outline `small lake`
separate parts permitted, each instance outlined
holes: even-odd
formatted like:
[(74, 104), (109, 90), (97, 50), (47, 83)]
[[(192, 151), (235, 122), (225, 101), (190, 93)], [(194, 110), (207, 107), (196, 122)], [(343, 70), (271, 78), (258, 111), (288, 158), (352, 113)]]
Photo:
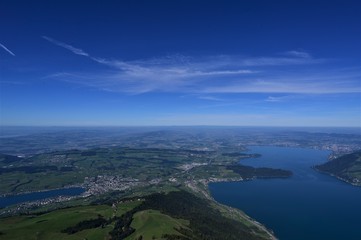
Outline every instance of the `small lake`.
[(213, 183), (209, 185), (212, 196), (219, 202), (242, 210), (255, 219), (274, 231), (275, 235), (281, 240), (338, 240), (342, 239), (353, 240), (361, 240), (361, 187), (356, 187), (341, 181), (333, 177), (315, 171), (311, 167), (326, 161), (330, 152), (310, 149), (256, 146), (250, 148), (250, 153), (258, 153), (263, 155), (259, 158), (241, 160), (240, 163), (248, 166), (281, 168), (291, 170), (294, 175), (286, 179), (258, 179), (249, 181), (222, 183)]
[(29, 193), (17, 195), (2, 197), (0, 197), (0, 208), (3, 208), (8, 206), (25, 202), (40, 200), (44, 200), (44, 199), (62, 196), (76, 196), (81, 194), (86, 191), (85, 190), (85, 189), (78, 187), (74, 187), (72, 188), (68, 188), (51, 190), (47, 191)]

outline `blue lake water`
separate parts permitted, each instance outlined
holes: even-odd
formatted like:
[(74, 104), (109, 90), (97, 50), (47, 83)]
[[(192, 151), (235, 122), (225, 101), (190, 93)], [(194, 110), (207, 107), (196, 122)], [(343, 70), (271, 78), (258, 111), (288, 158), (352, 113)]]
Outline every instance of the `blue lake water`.
[(0, 197), (0, 208), (3, 208), (12, 205), (25, 202), (31, 201), (42, 200), (48, 198), (56, 197), (61, 196), (76, 196), (82, 194), (85, 190), (85, 189), (78, 187), (73, 187), (75, 188), (70, 188), (58, 189), (40, 192), (36, 192), (17, 195), (12, 196)]
[(341, 181), (333, 177), (317, 172), (310, 167), (325, 162), (330, 152), (310, 149), (255, 146), (250, 148), (250, 152), (263, 154), (260, 158), (241, 160), (240, 164), (256, 167), (268, 167), (288, 169), (295, 173), (292, 177), (285, 179), (259, 179), (248, 181), (224, 183), (211, 183), (209, 187), (212, 195), (218, 202), (241, 209), (253, 218), (262, 223), (268, 228), (273, 230), (276, 236), (281, 240), (338, 240), (342, 239), (349, 240), (361, 240), (361, 187), (356, 187)]

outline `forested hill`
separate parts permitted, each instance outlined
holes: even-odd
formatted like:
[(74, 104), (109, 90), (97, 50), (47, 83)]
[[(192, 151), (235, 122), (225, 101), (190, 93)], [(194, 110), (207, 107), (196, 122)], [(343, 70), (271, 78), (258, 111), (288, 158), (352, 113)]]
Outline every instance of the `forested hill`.
[(319, 165), (315, 167), (317, 170), (331, 174), (343, 180), (353, 184), (361, 186), (361, 151), (357, 151), (350, 154), (344, 155), (335, 159), (331, 161), (326, 162), (325, 164)]
[(238, 240), (242, 239), (253, 240), (260, 240), (275, 239), (260, 226), (249, 222), (244, 216), (238, 215), (236, 210), (230, 210), (220, 205), (215, 205), (204, 198), (200, 198), (185, 190), (178, 189), (168, 193), (156, 193), (146, 196), (120, 199), (114, 202), (103, 201), (99, 200), (88, 205), (82, 205), (48, 211), (5, 218), (0, 218), (0, 239), (88, 239), (102, 239), (149, 240), (153, 239), (172, 240)]

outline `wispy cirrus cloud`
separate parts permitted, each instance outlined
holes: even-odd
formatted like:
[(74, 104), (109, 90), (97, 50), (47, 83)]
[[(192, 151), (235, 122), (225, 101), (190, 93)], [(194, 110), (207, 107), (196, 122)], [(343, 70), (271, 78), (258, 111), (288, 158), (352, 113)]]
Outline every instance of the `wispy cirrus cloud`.
[(56, 45), (64, 48), (78, 55), (84, 56), (102, 65), (107, 66), (108, 70), (103, 69), (89, 72), (60, 72), (47, 77), (83, 85), (107, 91), (135, 94), (150, 92), (178, 92), (202, 94), (210, 100), (210, 94), (221, 93), (275, 93), (308, 94), (355, 93), (361, 92), (359, 81), (360, 75), (359, 71), (342, 71), (331, 74), (326, 70), (303, 73), (303, 68), (293, 73), (287, 70), (289, 66), (315, 65), (325, 63), (325, 59), (311, 57), (309, 53), (298, 51), (289, 51), (278, 57), (250, 57), (225, 55), (202, 57), (192, 57), (180, 55), (175, 55), (157, 58), (128, 61), (107, 59), (92, 56), (83, 50), (43, 35), (44, 39)]
[(282, 97), (278, 97), (270, 96), (264, 101), (269, 102), (279, 102), (283, 101), (284, 98)]
[(292, 51), (288, 51), (283, 54), (287, 56), (292, 56), (302, 58), (311, 58), (311, 55), (308, 53), (303, 51), (299, 51), (293, 50)]
[(309, 94), (305, 95), (294, 94), (292, 95), (271, 95), (264, 99), (265, 102), (274, 103), (284, 103), (286, 102), (297, 101), (311, 98)]
[(2, 48), (11, 55), (14, 56), (16, 56), (12, 51), (7, 48), (7, 47), (0, 43), (0, 47)]
[(125, 92), (137, 94), (153, 91), (161, 91), (165, 92), (182, 91), (187, 92), (196, 91), (203, 84), (199, 84), (208, 80), (219, 81), (219, 78), (231, 78), (243, 75), (248, 75), (257, 73), (258, 71), (243, 68), (234, 64), (230, 65), (225, 63), (221, 57), (219, 60), (206, 61), (190, 58), (181, 55), (169, 56), (162, 58), (146, 60), (129, 61), (113, 60), (105, 59), (92, 56), (81, 49), (48, 37), (43, 36), (44, 39), (56, 45), (64, 48), (78, 55), (85, 56), (98, 63), (109, 67), (108, 71), (85, 73), (72, 73), (66, 72), (58, 73), (48, 76), (57, 79), (99, 88), (106, 91)]
[(42, 38), (50, 42), (51, 43), (64, 48), (69, 50), (75, 54), (89, 57), (89, 54), (83, 51), (82, 49), (76, 48), (70, 45), (56, 40), (52, 38), (46, 36), (42, 36)]
[(360, 93), (361, 89), (359, 85), (353, 80), (347, 81), (335, 81), (331, 82), (326, 78), (319, 78), (318, 81), (309, 80), (309, 79), (300, 77), (296, 77), (292, 79), (283, 79), (281, 77), (278, 79), (256, 80), (250, 80), (232, 84), (228, 85), (215, 86), (205, 87), (202, 92), (207, 94), (216, 93), (282, 93), (305, 94), (325, 94), (348, 93)]
[(222, 102), (226, 100), (221, 98), (208, 95), (200, 95), (199, 94), (198, 99), (211, 101)]

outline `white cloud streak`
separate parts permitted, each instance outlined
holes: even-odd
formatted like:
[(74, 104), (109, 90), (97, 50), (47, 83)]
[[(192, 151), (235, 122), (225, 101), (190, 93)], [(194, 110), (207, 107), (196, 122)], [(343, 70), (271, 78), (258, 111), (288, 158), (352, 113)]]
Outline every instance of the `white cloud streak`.
[(271, 102), (280, 102), (284, 99), (281, 97), (276, 97), (270, 96), (264, 101)]
[(305, 94), (324, 94), (347, 93), (360, 93), (361, 91), (360, 86), (355, 85), (355, 83), (350, 81), (351, 82), (338, 81), (330, 82), (325, 79), (321, 79), (316, 82), (301, 78), (295, 78), (286, 81), (277, 79), (272, 79), (256, 81), (248, 81), (245, 83), (241, 83), (229, 85), (207, 87), (201, 92), (206, 94), (217, 93), (282, 93)]
[(16, 56), (12, 51), (7, 48), (7, 47), (0, 43), (0, 47), (2, 48), (11, 55), (14, 56)]
[(206, 96), (208, 95), (203, 96), (201, 95), (197, 97), (199, 98), (198, 99), (210, 101), (222, 102), (225, 101), (224, 99), (212, 96)]
[(75, 54), (89, 57), (89, 54), (85, 52), (81, 49), (76, 48), (72, 46), (56, 40), (46, 36), (42, 36), (42, 38), (56, 45), (64, 48), (69, 50)]
[[(139, 94), (149, 92), (179, 92), (196, 94), (257, 93), (323, 94), (344, 93), (357, 93), (361, 92), (359, 81), (360, 73), (341, 71), (330, 75), (329, 71), (308, 73), (305, 75), (302, 70), (290, 73), (286, 68), (291, 65), (304, 65), (325, 63), (326, 59), (316, 59), (306, 52), (294, 51), (288, 51), (281, 57), (251, 57), (229, 56), (223, 55), (219, 56), (194, 58), (186, 56), (178, 55), (146, 60), (129, 61), (111, 60), (95, 57), (80, 49), (48, 37), (43, 36), (44, 39), (56, 45), (64, 48), (78, 55), (85, 56), (102, 65), (109, 67), (109, 71), (99, 70), (94, 72), (80, 73), (57, 73), (47, 77), (96, 88), (106, 91), (119, 92), (134, 94)], [(276, 73), (271, 70), (277, 69)]]
[(311, 55), (309, 53), (301, 51), (291, 50), (293, 51), (289, 51), (285, 52), (285, 55), (297, 57), (302, 58), (311, 58)]

